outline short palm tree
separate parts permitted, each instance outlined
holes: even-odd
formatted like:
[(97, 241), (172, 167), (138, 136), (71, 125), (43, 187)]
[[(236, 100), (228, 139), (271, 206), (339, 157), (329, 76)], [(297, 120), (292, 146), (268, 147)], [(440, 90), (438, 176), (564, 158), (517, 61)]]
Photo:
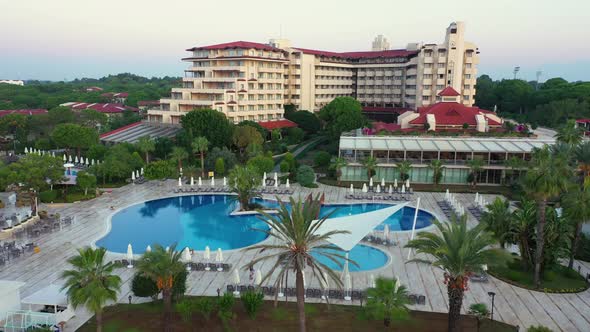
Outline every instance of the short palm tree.
[(523, 187), (526, 193), (536, 201), (537, 205), (537, 220), (535, 260), (534, 282), (536, 287), (540, 287), (541, 268), (543, 263), (544, 237), (544, 230), (546, 222), (546, 216), (545, 214), (548, 200), (559, 195), (563, 192), (567, 190), (572, 173), (565, 159), (553, 156), (549, 148), (546, 146), (541, 149), (538, 149), (533, 152), (532, 163), (531, 167), (524, 178)]
[(193, 150), (194, 151), (199, 153), (200, 155), (201, 167), (201, 175), (204, 179), (205, 175), (204, 160), (204, 156), (205, 152), (207, 152), (209, 144), (209, 142), (206, 137), (201, 136), (194, 139), (191, 145)]
[(329, 243), (329, 239), (334, 235), (347, 233), (348, 232), (335, 230), (319, 234), (318, 229), (322, 226), (329, 216), (318, 217), (321, 205), (319, 195), (315, 198), (295, 201), (291, 196), (290, 201), (290, 211), (285, 203), (279, 200), (278, 214), (269, 214), (260, 210), (262, 220), (269, 226), (270, 230), (265, 231), (274, 241), (268, 244), (254, 245), (243, 250), (247, 251), (265, 249), (264, 254), (251, 262), (246, 266), (251, 266), (263, 261), (272, 261), (271, 267), (262, 279), (263, 283), (277, 272), (275, 276), (275, 287), (279, 287), (281, 281), (289, 270), (295, 270), (296, 280), (297, 306), (298, 306), (300, 331), (304, 332), (306, 328), (304, 301), (303, 271), (307, 266), (314, 276), (323, 281), (322, 285), (330, 279), (341, 288), (342, 284), (338, 274), (315, 257), (322, 256), (338, 264), (346, 259), (344, 255), (334, 250), (334, 246)]
[(149, 153), (155, 151), (155, 142), (149, 137), (151, 136), (144, 136), (139, 138), (138, 142), (136, 144), (138, 149), (145, 155), (145, 159), (146, 163), (149, 163)]
[(136, 267), (139, 273), (155, 282), (158, 288), (162, 293), (164, 305), (164, 310), (163, 323), (165, 332), (170, 330), (170, 321), (172, 310), (172, 296), (174, 284), (174, 277), (184, 271), (184, 265), (181, 260), (181, 252), (177, 252), (175, 245), (170, 246), (169, 250), (164, 249), (160, 244), (154, 244), (151, 251), (145, 252), (137, 262)]
[(368, 177), (368, 179), (371, 179), (375, 173), (375, 172), (377, 165), (377, 160), (375, 157), (369, 156), (363, 161), (363, 165), (366, 169)]
[(433, 172), (433, 183), (435, 186), (439, 184), (442, 178), (444, 167), (441, 160), (436, 159), (431, 161), (430, 165), (428, 166)]
[(578, 185), (574, 185), (565, 196), (562, 201), (563, 202), (564, 214), (567, 220), (571, 222), (575, 229), (573, 238), (572, 236), (570, 255), (568, 265), (569, 268), (573, 268), (574, 257), (579, 245), (582, 231), (582, 227), (590, 218), (590, 189)]
[(531, 200), (523, 200), (520, 204), (520, 208), (514, 211), (513, 210), (508, 237), (510, 242), (518, 244), (523, 270), (528, 270), (533, 265), (534, 261), (532, 253), (531, 243), (535, 229), (536, 217), (536, 203)]
[(399, 162), (397, 165), (398, 170), (400, 174), (400, 179), (403, 181), (407, 181), (405, 180), (409, 179), (409, 175), (411, 168), (411, 162), (407, 160), (406, 160)]
[(347, 162), (344, 158), (339, 157), (334, 159), (333, 158), (330, 168), (334, 170), (335, 171), (338, 184), (340, 185), (342, 173), (342, 168), (346, 167), (348, 163)]
[(520, 173), (521, 169), (525, 168), (526, 164), (526, 161), (521, 158), (515, 157), (514, 156), (506, 160), (504, 164), (508, 168), (504, 171), (509, 180), (509, 184), (513, 184), (514, 182), (515, 174), (517, 174), (517, 178)]
[(177, 146), (175, 146), (171, 152), (169, 157), (173, 160), (177, 161), (179, 170), (182, 168), (182, 161), (188, 157), (188, 153), (187, 152), (184, 148)]
[(414, 259), (410, 261), (425, 262), (442, 269), (444, 273), (449, 302), (448, 331), (452, 332), (459, 331), (458, 321), (462, 305), (464, 293), (467, 289), (469, 276), (482, 271), (482, 265), (486, 264), (491, 256), (491, 250), (486, 248), (494, 243), (489, 233), (485, 232), (485, 226), (482, 222), (472, 229), (468, 229), (466, 215), (457, 222), (442, 223), (437, 220), (433, 221), (438, 233), (428, 232), (422, 232), (418, 234), (416, 239), (409, 241), (406, 247), (415, 249), (417, 254), (425, 254), (425, 258)]
[(482, 159), (473, 159), (467, 161), (467, 166), (469, 167), (470, 171), (468, 182), (470, 182), (474, 188), (477, 186), (478, 174), (482, 171), (483, 165), (484, 163)]
[(375, 281), (375, 287), (367, 289), (367, 300), (366, 309), (370, 316), (371, 316), (375, 319), (383, 320), (386, 327), (389, 327), (392, 320), (401, 320), (409, 318), (409, 310), (407, 306), (409, 303), (408, 292), (406, 287), (400, 284), (399, 280), (379, 277)]
[(113, 273), (115, 266), (112, 262), (105, 262), (105, 256), (106, 252), (105, 248), (93, 249), (91, 247), (78, 249), (78, 255), (68, 259), (68, 263), (73, 266), (73, 269), (64, 271), (61, 276), (65, 281), (63, 288), (67, 290), (67, 294), (69, 301), (74, 308), (82, 305), (95, 314), (98, 332), (102, 331), (102, 314), (104, 305), (108, 302), (117, 300), (117, 293), (120, 289), (121, 285), (121, 278)]
[(512, 215), (510, 209), (510, 203), (508, 200), (497, 197), (493, 202), (487, 205), (487, 210), (483, 214), (481, 221), (485, 223), (487, 230), (491, 232), (499, 243), (503, 249), (509, 237), (508, 235), (512, 219)]
[(568, 120), (563, 126), (559, 128), (556, 135), (556, 139), (561, 142), (568, 144), (572, 146), (578, 146), (581, 142), (583, 137), (583, 133), (582, 129), (576, 126), (575, 120)]
[(229, 172), (229, 186), (231, 191), (237, 194), (237, 198), (240, 204), (241, 210), (249, 210), (250, 206), (250, 200), (256, 196), (254, 189), (260, 184), (262, 180), (259, 176), (258, 172), (253, 168), (249, 166), (237, 165)]

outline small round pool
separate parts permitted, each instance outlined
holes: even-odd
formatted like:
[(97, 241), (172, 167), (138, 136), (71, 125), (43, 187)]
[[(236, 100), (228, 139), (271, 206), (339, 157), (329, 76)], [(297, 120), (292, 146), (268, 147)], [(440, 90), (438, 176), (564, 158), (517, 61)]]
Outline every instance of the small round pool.
[[(349, 254), (349, 259), (357, 264), (357, 265), (349, 263), (349, 271), (353, 272), (373, 270), (384, 266), (388, 261), (388, 256), (382, 251), (376, 248), (370, 246), (359, 244), (352, 248)], [(344, 259), (336, 258), (341, 265), (322, 255), (313, 252), (312, 255), (321, 263), (336, 271), (342, 271), (344, 263)], [(331, 251), (343, 255), (346, 253), (335, 246), (334, 249), (326, 249), (326, 251)]]
[[(105, 236), (97, 241), (96, 245), (112, 252), (126, 253), (128, 244), (132, 244), (134, 253), (142, 254), (148, 245), (158, 244), (168, 246), (176, 243), (178, 248), (190, 247), (195, 250), (204, 250), (207, 245), (213, 250), (219, 248), (223, 250), (240, 249), (261, 242), (267, 235), (259, 230), (268, 230), (268, 226), (255, 215), (229, 216), (239, 206), (233, 195), (195, 195), (159, 199), (130, 206), (114, 214), (111, 221), (111, 229)], [(359, 214), (385, 208), (392, 205), (375, 203), (364, 204), (326, 205), (321, 208), (320, 214), (324, 216), (331, 212), (330, 218)], [(375, 229), (381, 230), (386, 223), (391, 231), (411, 230), (415, 208), (404, 207)], [(360, 245), (358, 250), (352, 249), (350, 256), (358, 254), (359, 262), (363, 261), (369, 257), (376, 257), (380, 251), (374, 248)], [(419, 210), (416, 229), (429, 226), (433, 217), (429, 212)], [(269, 209), (278, 206), (275, 201), (257, 201)], [(387, 256), (383, 252), (382, 264), (387, 261)]]

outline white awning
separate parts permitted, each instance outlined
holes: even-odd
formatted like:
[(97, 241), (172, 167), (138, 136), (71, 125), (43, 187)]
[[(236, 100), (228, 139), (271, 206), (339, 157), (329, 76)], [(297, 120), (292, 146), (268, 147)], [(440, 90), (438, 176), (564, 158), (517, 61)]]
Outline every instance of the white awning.
[(66, 306), (68, 303), (67, 297), (66, 290), (61, 291), (61, 286), (52, 284), (32, 294), (25, 298), (20, 301), (24, 304), (52, 305)]
[(376, 227), (386, 220), (389, 217), (407, 205), (407, 202), (394, 206), (365, 213), (342, 217), (334, 218), (328, 218), (317, 230), (318, 234), (323, 234), (332, 231), (347, 231), (350, 233), (338, 234), (332, 235), (329, 239), (330, 242), (345, 251), (349, 251), (363, 239), (368, 234)]

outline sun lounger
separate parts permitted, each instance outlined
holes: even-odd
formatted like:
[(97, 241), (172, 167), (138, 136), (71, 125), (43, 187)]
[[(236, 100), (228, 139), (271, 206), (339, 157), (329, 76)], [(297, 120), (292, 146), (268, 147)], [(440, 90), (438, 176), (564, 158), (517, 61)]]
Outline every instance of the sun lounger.
[(423, 295), (419, 295), (417, 299), (417, 304), (421, 305), (425, 305), (426, 299), (427, 298)]
[(228, 285), (227, 284), (226, 289), (228, 293), (232, 293), (236, 290), (235, 289), (233, 285)]

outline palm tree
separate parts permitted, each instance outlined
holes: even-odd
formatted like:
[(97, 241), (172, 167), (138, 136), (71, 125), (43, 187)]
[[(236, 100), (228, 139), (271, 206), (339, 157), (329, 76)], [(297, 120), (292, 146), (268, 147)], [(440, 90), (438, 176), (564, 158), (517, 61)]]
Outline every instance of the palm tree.
[(518, 244), (520, 253), (523, 270), (527, 270), (534, 264), (532, 254), (531, 241), (533, 238), (535, 228), (536, 216), (536, 202), (529, 200), (523, 200), (520, 204), (520, 208), (514, 211), (512, 215), (510, 227), (508, 235), (510, 242)]
[(571, 175), (571, 171), (566, 162), (563, 158), (555, 157), (547, 146), (540, 149), (536, 149), (533, 153), (532, 166), (528, 171), (524, 179), (524, 190), (537, 202), (537, 219), (538, 217), (536, 236), (535, 264), (534, 279), (535, 286), (540, 288), (540, 278), (543, 259), (544, 239), (544, 230), (546, 222), (546, 218), (545, 214), (548, 200), (559, 195), (567, 189)]
[(145, 157), (146, 164), (149, 163), (149, 153), (155, 151), (155, 142), (149, 137), (151, 136), (144, 136), (139, 138), (138, 142), (136, 144), (138, 149), (143, 153), (144, 153)]
[(254, 189), (261, 183), (261, 178), (256, 170), (249, 166), (237, 165), (229, 172), (229, 186), (232, 192), (237, 193), (237, 198), (240, 204), (240, 208), (243, 210), (250, 210), (250, 200), (255, 197)]
[(575, 120), (568, 120), (563, 126), (558, 129), (556, 136), (557, 140), (572, 146), (578, 146), (581, 142), (583, 137), (583, 133), (582, 129), (576, 126)]
[(508, 168), (505, 170), (505, 174), (509, 177), (509, 183), (512, 184), (514, 183), (514, 174), (518, 171), (520, 175), (520, 170), (525, 167), (526, 163), (526, 161), (521, 158), (513, 156), (505, 161), (504, 165)]
[(377, 166), (377, 159), (371, 156), (369, 156), (363, 161), (363, 165), (366, 169), (367, 171), (368, 179), (371, 179), (375, 173), (375, 170)]
[(487, 263), (491, 255), (491, 250), (485, 248), (493, 244), (490, 234), (484, 231), (485, 225), (481, 223), (469, 230), (467, 226), (467, 219), (464, 215), (459, 222), (442, 223), (436, 220), (433, 223), (440, 234), (429, 232), (422, 232), (418, 234), (416, 239), (409, 241), (406, 247), (416, 249), (416, 254), (426, 254), (425, 259), (414, 259), (410, 261), (425, 262), (440, 268), (444, 271), (445, 279), (449, 301), (448, 332), (459, 331), (458, 321), (465, 291), (466, 291), (470, 274), (482, 272), (482, 265)]
[(170, 320), (172, 309), (172, 294), (174, 279), (175, 276), (184, 271), (184, 265), (181, 261), (181, 252), (176, 251), (176, 245), (170, 246), (169, 250), (164, 249), (161, 245), (155, 243), (151, 251), (145, 252), (138, 261), (136, 267), (139, 273), (155, 282), (158, 288), (162, 293), (164, 305), (164, 312), (163, 323), (165, 332), (170, 330)]
[(477, 185), (477, 180), (478, 174), (482, 171), (483, 165), (484, 163), (482, 159), (473, 159), (467, 161), (467, 165), (470, 169), (470, 173), (468, 177), (468, 182), (472, 182), (471, 183), (474, 189)]
[(512, 215), (510, 209), (510, 203), (508, 200), (497, 197), (493, 202), (487, 205), (487, 210), (483, 214), (481, 221), (485, 223), (487, 230), (491, 232), (500, 243), (500, 244), (503, 249), (508, 239), (508, 234), (510, 230), (510, 226), (512, 221)]
[(201, 175), (204, 179), (205, 176), (204, 161), (204, 153), (207, 152), (208, 148), (209, 142), (206, 137), (201, 136), (194, 139), (191, 145), (193, 150), (194, 151), (200, 153), (201, 167)]
[(278, 214), (269, 214), (261, 210), (261, 218), (270, 228), (265, 234), (274, 239), (273, 243), (256, 245), (243, 249), (247, 251), (264, 249), (264, 255), (253, 260), (246, 266), (251, 266), (263, 261), (272, 260), (270, 270), (262, 277), (262, 282), (266, 281), (278, 270), (275, 281), (275, 287), (279, 288), (280, 282), (290, 269), (295, 271), (296, 279), (297, 304), (299, 313), (299, 330), (303, 332), (306, 330), (304, 299), (303, 270), (308, 266), (313, 275), (324, 282), (330, 279), (341, 288), (342, 282), (335, 272), (315, 257), (322, 256), (340, 265), (342, 261), (346, 259), (344, 255), (334, 250), (334, 246), (328, 243), (329, 239), (335, 235), (349, 233), (345, 231), (336, 230), (318, 234), (318, 230), (330, 216), (328, 215), (318, 218), (321, 205), (319, 195), (312, 199), (300, 200), (296, 201), (290, 196), (290, 211), (285, 203), (279, 200)]
[(428, 166), (433, 172), (433, 183), (435, 186), (439, 184), (442, 178), (444, 167), (441, 160), (436, 159), (431, 161), (430, 165)]
[(366, 309), (374, 319), (383, 319), (385, 327), (389, 327), (392, 320), (408, 319), (409, 314), (409, 310), (407, 306), (409, 303), (408, 292), (406, 287), (400, 284), (399, 280), (380, 277), (375, 280), (375, 287), (367, 289), (367, 300)]
[(400, 173), (400, 178), (402, 181), (406, 181), (409, 177), (409, 175), (411, 168), (411, 162), (407, 160), (406, 160), (399, 162), (397, 165), (397, 167)]
[(182, 167), (182, 161), (188, 157), (188, 154), (184, 148), (177, 146), (175, 146), (170, 154), (170, 158), (178, 162), (178, 165), (179, 171)]
[(573, 153), (574, 153), (574, 158), (578, 164), (578, 168), (583, 174), (584, 178), (584, 182), (588, 182), (585, 179), (590, 177), (590, 141), (587, 141), (577, 146)]
[(82, 305), (95, 314), (97, 327), (98, 332), (102, 331), (102, 314), (104, 305), (109, 301), (116, 301), (118, 292), (121, 286), (121, 278), (113, 273), (115, 266), (112, 262), (105, 262), (106, 249), (102, 248), (94, 249), (88, 247), (78, 249), (78, 255), (68, 259), (68, 263), (73, 266), (73, 270), (67, 270), (62, 273), (61, 277), (66, 279), (65, 283), (62, 289), (66, 289), (68, 298), (74, 309), (79, 306)]
[(583, 187), (574, 184), (573, 188), (568, 191), (563, 200), (564, 215), (571, 222), (575, 229), (573, 238), (572, 236), (570, 255), (568, 265), (569, 268), (573, 268), (574, 258), (576, 252), (578, 248), (581, 236), (583, 224), (590, 219), (590, 189)]
[(340, 185), (342, 172), (342, 168), (344, 168), (348, 164), (346, 160), (344, 158), (338, 157), (333, 160), (331, 165), (330, 168), (335, 170), (336, 174), (338, 185)]

